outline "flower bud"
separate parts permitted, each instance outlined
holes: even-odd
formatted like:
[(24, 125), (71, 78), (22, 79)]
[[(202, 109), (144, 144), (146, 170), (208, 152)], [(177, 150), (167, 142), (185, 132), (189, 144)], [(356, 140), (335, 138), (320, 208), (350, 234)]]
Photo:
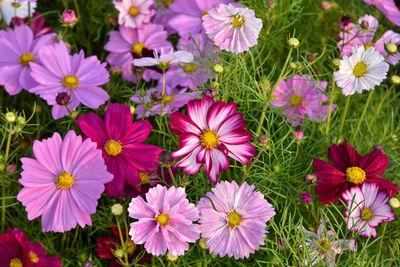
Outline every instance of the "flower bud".
[(135, 113), (136, 109), (132, 104), (130, 107), (130, 111), (132, 115)]
[(387, 45), (386, 43), (385, 50), (386, 50), (388, 54), (393, 55), (397, 53), (397, 45), (393, 43), (388, 43)]
[(300, 141), (304, 138), (304, 135), (302, 131), (301, 130), (297, 130), (293, 135), (293, 136), (296, 140), (297, 141), (299, 142)]
[(267, 6), (270, 8), (274, 8), (275, 6), (275, 1), (273, 0), (268, 0), (267, 2)]
[(317, 180), (317, 176), (313, 174), (309, 173), (305, 175), (304, 179), (308, 184), (312, 184), (316, 182)]
[(399, 208), (400, 206), (400, 201), (396, 198), (391, 198), (389, 201), (389, 205), (394, 209)]
[(203, 249), (205, 250), (209, 249), (206, 245), (207, 239), (205, 238), (200, 238), (199, 242), (199, 246)]
[(366, 21), (362, 21), (360, 25), (363, 30), (368, 30), (369, 26), (369, 23)]
[(120, 258), (122, 258), (124, 255), (124, 251), (121, 249), (119, 248), (115, 250), (114, 253), (115, 257)]
[(300, 199), (303, 203), (304, 204), (309, 204), (312, 200), (312, 195), (308, 193), (303, 193), (300, 195)]
[(343, 31), (347, 31), (351, 29), (353, 25), (353, 24), (350, 17), (348, 16), (343, 16), (340, 21), (339, 23), (340, 27), (341, 30)]
[(7, 174), (13, 173), (17, 171), (17, 166), (15, 164), (11, 164), (7, 166), (5, 170)]
[(290, 61), (289, 66), (292, 70), (297, 70), (298, 68), (298, 66), (296, 62), (291, 62)]
[(24, 125), (26, 124), (26, 119), (24, 117), (20, 116), (17, 117), (17, 122), (18, 124), (23, 126)]
[(117, 24), (117, 18), (113, 15), (109, 15), (107, 18), (107, 23), (108, 23), (113, 26), (116, 26)]
[(71, 99), (71, 96), (67, 94), (69, 93), (63, 92), (59, 92), (57, 96), (56, 97), (56, 103), (59, 105), (64, 106), (68, 105)]
[(222, 65), (221, 64), (218, 64), (214, 65), (213, 69), (215, 73), (223, 73), (224, 69)]
[(89, 260), (87, 260), (82, 263), (82, 267), (93, 267), (93, 263)]
[(4, 171), (6, 167), (6, 165), (4, 161), (0, 161), (0, 172)]
[(216, 89), (212, 88), (208, 88), (204, 91), (204, 95), (207, 96), (214, 98), (217, 94), (217, 93)]
[(320, 7), (324, 10), (329, 10), (331, 7), (331, 3), (328, 1), (322, 1), (320, 5)]
[(111, 208), (111, 211), (114, 216), (119, 216), (123, 214), (123, 206), (121, 204), (117, 203), (118, 204), (114, 204)]
[(8, 112), (5, 114), (5, 118), (8, 123), (14, 123), (16, 120), (16, 114), (13, 112)]
[(161, 160), (164, 164), (169, 165), (173, 164), (174, 160), (171, 156), (171, 154), (169, 153), (164, 153), (163, 155), (162, 153)]
[(172, 262), (176, 261), (178, 258), (178, 256), (172, 255), (168, 252), (167, 255), (166, 254), (168, 260)]
[(268, 143), (269, 139), (270, 138), (266, 135), (260, 135), (257, 139), (259, 143), (264, 144)]
[(72, 10), (65, 10), (62, 15), (62, 20), (65, 25), (72, 26), (77, 22), (77, 20), (75, 12)]
[(163, 99), (162, 93), (158, 91), (156, 91), (152, 93), (152, 99), (157, 102), (162, 101)]
[(297, 48), (299, 45), (300, 44), (298, 39), (294, 38), (290, 38), (288, 41), (289, 46), (293, 48)]
[(111, 74), (118, 75), (120, 74), (122, 70), (121, 71), (121, 67), (114, 65), (110, 67), (109, 70)]
[(334, 58), (332, 61), (333, 65), (337, 68), (339, 68), (341, 64), (341, 59), (337, 58)]
[(383, 154), (385, 150), (384, 147), (385, 146), (380, 145), (375, 145), (374, 148), (376, 150), (378, 150), (382, 152)]
[(315, 56), (312, 54), (308, 54), (307, 57), (307, 61), (309, 62), (313, 62), (315, 60)]
[(393, 85), (400, 85), (400, 77), (396, 75), (393, 75), (391, 78), (391, 83), (392, 81)]

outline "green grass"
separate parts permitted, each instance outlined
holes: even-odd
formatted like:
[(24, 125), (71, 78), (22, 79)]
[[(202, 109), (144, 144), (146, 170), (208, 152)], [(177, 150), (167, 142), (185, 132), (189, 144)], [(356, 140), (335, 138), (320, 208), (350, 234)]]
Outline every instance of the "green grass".
[[(237, 57), (232, 54), (223, 52), (219, 59), (225, 71), (218, 75), (218, 84), (211, 81), (204, 85), (203, 89), (213, 86), (218, 90), (217, 100), (236, 102), (248, 124), (246, 128), (254, 134), (252, 143), (260, 149), (256, 136), (257, 130), (269, 136), (270, 142), (248, 175), (244, 166), (231, 159), (231, 167), (220, 175), (220, 180), (234, 180), (255, 185), (275, 208), (277, 214), (268, 223), (268, 234), (265, 240), (265, 245), (247, 259), (237, 260), (212, 256), (197, 243), (191, 245), (189, 250), (175, 262), (169, 262), (165, 256), (155, 257), (147, 263), (160, 266), (296, 266), (309, 257), (307, 249), (299, 250), (297, 245), (304, 244), (306, 238), (296, 226), (302, 225), (308, 229), (317, 230), (320, 218), (329, 218), (328, 228), (334, 229), (339, 238), (357, 238), (357, 253), (345, 252), (337, 258), (337, 266), (400, 266), (400, 223), (398, 219), (377, 228), (377, 238), (362, 238), (347, 230), (343, 216), (345, 209), (342, 205), (325, 205), (318, 201), (314, 189), (315, 185), (306, 184), (303, 179), (306, 173), (313, 172), (311, 163), (314, 158), (327, 159), (327, 150), (331, 144), (346, 139), (351, 140), (369, 93), (357, 94), (352, 96), (342, 135), (338, 137), (339, 127), (346, 99), (332, 82), (334, 67), (331, 60), (339, 56), (335, 40), (338, 33), (338, 23), (342, 15), (347, 14), (355, 21), (366, 13), (376, 16), (381, 21), (376, 36), (380, 37), (387, 29), (398, 30), (379, 11), (360, 0), (352, 1), (336, 0), (337, 6), (328, 11), (322, 11), (317, 0), (278, 0), (274, 9), (267, 8), (264, 0), (242, 0), (243, 5), (256, 10), (256, 16), (263, 19), (263, 27), (257, 46)], [(33, 114), (32, 120), (12, 140), (8, 164), (17, 164), (18, 172), (11, 174), (0, 173), (3, 178), (2, 187), (6, 194), (6, 226), (19, 228), (26, 232), (30, 241), (43, 243), (48, 254), (61, 256), (64, 266), (78, 266), (90, 257), (97, 266), (105, 265), (107, 261), (99, 259), (95, 253), (96, 237), (109, 236), (108, 228), (116, 222), (110, 211), (111, 205), (117, 201), (104, 196), (100, 199), (96, 214), (92, 216), (93, 226), (71, 230), (66, 234), (42, 233), (40, 219), (28, 221), (24, 207), (15, 199), (21, 186), (18, 182), (21, 165), (18, 159), (31, 153), (33, 140), (49, 137), (56, 131), (63, 135), (71, 129), (81, 133), (75, 121), (68, 117), (55, 121), (51, 118), (50, 108), (37, 96), (24, 92), (12, 97), (0, 88), (0, 111), (14, 110), (20, 113)], [(270, 92), (266, 85), (274, 86), (280, 74), (289, 51), (287, 41), (291, 36), (300, 39), (300, 48), (294, 49), (289, 62), (301, 62), (302, 69), (290, 69), (283, 75), (285, 79), (295, 74), (310, 75), (315, 79), (325, 80), (329, 83), (327, 91), (337, 106), (327, 130), (327, 122), (312, 122), (308, 120), (298, 128), (304, 132), (304, 139), (298, 143), (293, 137), (294, 129), (286, 122), (286, 118), (280, 111), (266, 108), (264, 123), (260, 125), (263, 107), (269, 106)], [(383, 145), (390, 164), (383, 177), (400, 185), (400, 148), (399, 91), (387, 80), (376, 89), (358, 134), (350, 144), (363, 155), (373, 150), (374, 145)], [(107, 32), (116, 27), (107, 24), (107, 17), (115, 12), (110, 1), (102, 0), (77, 1), (80, 8), (81, 22), (68, 32), (66, 40), (71, 44), (73, 53), (83, 48), (87, 55), (95, 54), (103, 61), (106, 55), (103, 46), (108, 40)], [(151, 121), (154, 130), (147, 142), (162, 147), (165, 151), (172, 152), (178, 148), (178, 138), (169, 129), (170, 116), (161, 119), (152, 117)], [(195, 203), (213, 187), (203, 170), (193, 176), (185, 175), (181, 169), (177, 176), (178, 183), (187, 178), (186, 190), (190, 200)], [(113, 76), (109, 84), (105, 85), (111, 97), (111, 102), (129, 104), (129, 97), (136, 91), (147, 85), (136, 86)], [(74, 2), (57, 0), (42, 6), (39, 0), (39, 9), (46, 14), (47, 20), (59, 32), (63, 31), (57, 20), (64, 8), (76, 9)], [(0, 154), (5, 152), (8, 125), (3, 119), (0, 130)], [(298, 199), (302, 191), (313, 194), (313, 202), (306, 206)], [(276, 238), (285, 238), (287, 248), (280, 247)], [(316, 59), (312, 64), (306, 60), (307, 55), (313, 53)], [(399, 72), (399, 68), (391, 67), (388, 77)], [(85, 106), (78, 111), (82, 114), (90, 112)], [(94, 111), (103, 117), (103, 108)], [(398, 208), (395, 213), (400, 216)], [(128, 206), (129, 200), (123, 205)]]

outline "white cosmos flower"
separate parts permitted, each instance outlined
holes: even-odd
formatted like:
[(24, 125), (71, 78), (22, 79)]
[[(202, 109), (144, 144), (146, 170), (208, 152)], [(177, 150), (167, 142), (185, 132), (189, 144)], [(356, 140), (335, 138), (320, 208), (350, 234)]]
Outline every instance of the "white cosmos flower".
[(364, 46), (352, 47), (352, 54), (350, 57), (344, 56), (340, 63), (340, 67), (338, 71), (334, 73), (334, 80), (341, 89), (344, 95), (352, 95), (356, 92), (360, 93), (364, 90), (369, 90), (374, 89), (375, 86), (380, 84), (386, 77), (389, 68), (389, 64), (385, 62), (382, 55), (372, 47), (365, 51)]
[(178, 51), (174, 52), (172, 48), (168, 53), (164, 53), (164, 49), (161, 49), (161, 53), (162, 54), (158, 55), (157, 51), (154, 51), (154, 57), (145, 57), (133, 60), (133, 63), (135, 66), (142, 67), (157, 66), (168, 68), (169, 65), (178, 64), (187, 64), (192, 62), (193, 60), (193, 54), (189, 52), (185, 51)]
[[(4, 19), (4, 20), (8, 26), (11, 22), (12, 18), (15, 16), (19, 18), (26, 18), (28, 15), (28, 2), (21, 2), (10, 0), (0, 0), (0, 20)], [(36, 2), (31, 2), (30, 4), (31, 14), (33, 14), (36, 7)], [(19, 5), (19, 7), (15, 6)]]

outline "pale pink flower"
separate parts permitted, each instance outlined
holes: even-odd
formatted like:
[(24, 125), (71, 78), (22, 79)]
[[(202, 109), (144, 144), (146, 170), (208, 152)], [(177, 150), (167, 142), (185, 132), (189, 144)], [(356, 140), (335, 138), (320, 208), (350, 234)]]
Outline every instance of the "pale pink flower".
[(133, 64), (138, 67), (145, 67), (158, 66), (162, 68), (167, 68), (171, 65), (178, 64), (185, 64), (189, 63), (193, 61), (193, 54), (189, 52), (185, 51), (175, 51), (172, 49), (167, 53), (164, 52), (164, 49), (161, 49), (161, 51), (160, 56), (157, 51), (154, 51), (154, 57), (146, 57), (135, 59), (133, 60)]
[(190, 174), (194, 174), (198, 172), (203, 165), (206, 172), (212, 183), (216, 184), (221, 171), (229, 169), (229, 160), (228, 156), (246, 165), (254, 155), (255, 147), (249, 143), (252, 138), (252, 134), (248, 131), (244, 129), (246, 125), (242, 114), (236, 112), (236, 103), (215, 102), (211, 97), (206, 96), (201, 100), (191, 100), (187, 105), (187, 116), (177, 111), (171, 115), (170, 127), (173, 132), (179, 135), (179, 149), (170, 155), (175, 158), (184, 157), (174, 166), (183, 168), (185, 173)]
[(156, 12), (154, 8), (151, 7), (155, 4), (155, 0), (127, 0), (117, 1), (113, 1), (115, 7), (119, 12), (118, 23), (121, 25), (134, 28), (140, 28), (144, 24), (148, 24)]
[(266, 223), (276, 214), (272, 205), (265, 199), (263, 194), (258, 191), (254, 191), (255, 186), (244, 183), (240, 186), (234, 181), (230, 183), (226, 181), (222, 181), (213, 188), (211, 192), (207, 192), (206, 197), (199, 199), (198, 208), (200, 212), (200, 226), (202, 237), (207, 239), (206, 245), (212, 254), (222, 257), (227, 255), (236, 259), (245, 258), (249, 257), (249, 254), (254, 253), (262, 245), (264, 245), (264, 239), (266, 236)]
[(189, 202), (186, 197), (185, 189), (182, 187), (177, 188), (173, 187), (168, 188), (164, 186), (158, 185), (148, 190), (146, 194), (146, 201), (140, 196), (133, 198), (129, 205), (128, 211), (131, 218), (138, 219), (138, 221), (131, 223), (130, 235), (135, 244), (143, 244), (147, 252), (154, 255), (162, 255), (166, 253), (167, 249), (170, 254), (176, 256), (183, 255), (185, 251), (189, 249), (189, 242), (194, 243), (199, 237), (200, 231), (198, 225), (192, 223), (199, 219), (199, 212), (195, 205)]
[(208, 14), (202, 17), (203, 21), (203, 25), (207, 34), (221, 50), (226, 50), (237, 54), (248, 50), (257, 44), (257, 40), (262, 27), (262, 20), (255, 17), (255, 14), (253, 10), (244, 7), (236, 7), (231, 4), (227, 5), (221, 3), (218, 8), (209, 11)]
[(395, 1), (396, 0), (365, 0), (363, 1), (369, 5), (373, 5), (385, 15), (387, 19), (398, 26), (400, 26), (400, 11), (397, 7)]
[(344, 192), (342, 196), (343, 200), (347, 203), (346, 220), (348, 223), (348, 230), (358, 231), (360, 236), (368, 237), (371, 236), (376, 237), (377, 232), (375, 228), (381, 223), (395, 220), (396, 217), (388, 203), (389, 197), (385, 191), (379, 189), (378, 185), (374, 183), (363, 183), (361, 187), (354, 187)]
[(66, 232), (73, 228), (78, 224), (82, 227), (92, 224), (90, 215), (96, 213), (97, 202), (104, 190), (104, 184), (113, 180), (113, 175), (108, 172), (100, 149), (97, 149), (97, 144), (89, 139), (83, 141), (81, 136), (77, 136), (74, 131), (69, 131), (63, 140), (57, 132), (50, 138), (40, 141), (35, 141), (33, 145), (33, 152), (35, 159), (25, 157), (21, 159), (23, 172), (19, 181), (24, 187), (19, 193), (17, 198), (26, 208), (29, 221), (41, 216), (42, 231)]

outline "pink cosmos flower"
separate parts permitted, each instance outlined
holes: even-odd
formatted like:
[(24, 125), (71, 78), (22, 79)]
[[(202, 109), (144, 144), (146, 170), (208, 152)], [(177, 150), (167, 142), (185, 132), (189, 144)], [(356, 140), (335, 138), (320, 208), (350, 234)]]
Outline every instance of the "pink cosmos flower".
[(138, 186), (142, 181), (142, 172), (152, 172), (157, 165), (157, 161), (162, 150), (160, 147), (141, 143), (147, 139), (152, 129), (150, 122), (146, 120), (133, 123), (132, 119), (132, 115), (129, 107), (121, 104), (109, 104), (106, 112), (104, 122), (100, 117), (93, 113), (79, 116), (77, 122), (82, 132), (88, 136), (93, 141), (97, 143), (97, 147), (102, 150), (102, 154), (108, 169), (114, 176), (114, 179), (105, 185), (105, 192), (110, 196), (118, 196), (124, 193), (125, 189), (130, 185), (133, 189), (140, 190)]
[(168, 68), (172, 65), (179, 64), (187, 64), (192, 62), (193, 60), (193, 54), (189, 52), (185, 51), (175, 51), (171, 48), (169, 52), (165, 52), (164, 49), (161, 49), (161, 53), (159, 55), (157, 51), (154, 51), (154, 57), (146, 57), (135, 59), (133, 60), (133, 64), (138, 67), (148, 67), (157, 66), (161, 68), (167, 69)]
[(155, 4), (153, 8), (158, 9), (153, 19), (153, 23), (162, 25), (169, 35), (176, 34), (177, 30), (171, 27), (168, 23), (170, 19), (176, 15), (177, 14), (168, 7), (174, 2), (174, 0), (162, 0), (160, 5)]
[(173, 187), (168, 188), (164, 186), (159, 185), (150, 189), (146, 196), (146, 201), (140, 196), (133, 198), (129, 205), (128, 211), (131, 218), (138, 219), (138, 221), (131, 223), (130, 235), (135, 244), (145, 244), (145, 248), (148, 253), (155, 255), (164, 255), (167, 251), (172, 255), (176, 256), (183, 255), (189, 247), (188, 242), (194, 243), (199, 237), (200, 232), (199, 226), (192, 222), (199, 220), (199, 213), (195, 205), (189, 202), (186, 197), (185, 189), (181, 187), (177, 188)]
[(105, 50), (111, 52), (107, 57), (107, 62), (111, 65), (122, 67), (122, 79), (136, 83), (137, 83), (141, 76), (147, 83), (152, 79), (158, 79), (161, 77), (161, 73), (148, 68), (144, 70), (140, 68), (134, 68), (133, 64), (133, 60), (139, 58), (153, 56), (153, 51), (161, 52), (161, 49), (170, 50), (172, 47), (171, 43), (166, 40), (168, 36), (166, 31), (164, 31), (162, 25), (152, 24), (147, 24), (142, 27), (133, 29), (133, 28), (121, 26), (119, 31), (110, 31), (110, 40), (105, 46)]
[[(328, 97), (322, 92), (326, 89), (327, 83), (326, 81), (313, 81), (311, 76), (306, 75), (304, 76), (295, 75), (286, 81), (281, 81), (276, 88), (273, 95), (276, 98), (270, 103), (276, 107), (282, 108), (282, 112), (288, 117), (288, 121), (295, 127), (299, 124), (303, 124), (306, 114), (310, 120), (324, 120), (327, 116), (329, 105), (323, 105), (323, 102), (327, 101)], [(336, 105), (332, 105), (332, 111), (335, 111)]]
[(385, 15), (387, 19), (398, 26), (400, 26), (400, 12), (396, 5), (394, 0), (364, 0), (365, 3), (369, 5), (373, 5)]
[[(29, 89), (30, 92), (39, 94), (41, 98), (45, 99), (49, 105), (53, 105), (52, 115), (55, 120), (64, 117), (68, 112), (68, 110), (72, 110), (77, 107), (81, 103), (91, 108), (96, 109), (103, 104), (109, 99), (108, 93), (98, 86), (109, 82), (109, 73), (106, 68), (106, 63), (101, 63), (95, 55), (85, 59), (83, 50), (78, 54), (70, 55), (69, 51), (64, 42), (60, 42), (51, 46), (42, 47), (39, 51), (39, 58), (42, 64), (30, 63), (32, 70), (32, 76), (39, 85)], [(67, 110), (66, 106), (57, 105), (56, 98), (59, 92), (67, 92), (71, 97), (71, 102), (68, 106)]]
[(335, 266), (335, 262), (337, 254), (342, 254), (346, 250), (351, 250), (352, 252), (356, 252), (356, 239), (337, 239), (333, 230), (326, 231), (324, 222), (320, 218), (320, 224), (316, 233), (306, 230), (302, 225), (303, 234), (308, 237), (305, 243), (308, 250), (309, 255), (309, 259), (306, 259), (302, 266), (312, 266), (316, 265), (321, 266)]
[(14, 230), (8, 228), (6, 233), (0, 236), (0, 265), (3, 267), (21, 267), (26, 266), (39, 267), (57, 267), (61, 266), (61, 262), (58, 257), (51, 257), (47, 256), (44, 247), (39, 243), (31, 243), (27, 238), (26, 234), (16, 227)]
[(76, 15), (74, 11), (75, 10), (64, 10), (62, 14), (62, 19), (64, 24), (69, 25), (75, 24), (77, 21)]
[(25, 157), (21, 159), (23, 172), (19, 181), (24, 187), (19, 193), (17, 198), (26, 208), (29, 221), (41, 216), (42, 231), (64, 232), (76, 227), (77, 223), (82, 227), (93, 224), (89, 215), (96, 212), (97, 202), (104, 190), (104, 184), (112, 180), (113, 175), (107, 172), (105, 163), (101, 155), (101, 150), (96, 149), (96, 144), (89, 139), (82, 141), (82, 137), (76, 135), (74, 131), (69, 131), (63, 141), (57, 132), (50, 138), (40, 141), (35, 141), (33, 145), (33, 152), (35, 159)]
[(206, 15), (212, 9), (217, 7), (221, 4), (225, 4), (232, 3), (232, 0), (195, 0), (191, 1), (183, 0), (176, 0), (171, 4), (169, 5), (169, 9), (177, 14), (170, 19), (169, 24), (172, 28), (177, 30), (180, 36), (188, 36), (193, 35), (199, 32), (203, 29), (202, 20), (202, 16)]
[(31, 70), (30, 62), (36, 62), (41, 63), (41, 60), (38, 56), (38, 51), (40, 47), (54, 43), (56, 35), (54, 34), (48, 34), (34, 40), (33, 31), (26, 25), (21, 25), (7, 31), (0, 30), (1, 39), (0, 37), (0, 85), (4, 85), (6, 91), (11, 95), (17, 94), (23, 89), (28, 90), (38, 84), (35, 81), (31, 76)]
[(257, 40), (262, 27), (262, 20), (255, 17), (255, 14), (253, 10), (244, 7), (236, 7), (231, 4), (228, 5), (222, 4), (217, 8), (209, 11), (208, 14), (202, 17), (203, 21), (203, 25), (207, 34), (215, 43), (220, 49), (236, 53), (236, 54), (248, 51), (250, 47), (257, 45)]
[(258, 191), (254, 191), (255, 187), (244, 182), (240, 187), (234, 180), (230, 183), (226, 181), (221, 181), (218, 185), (205, 195), (208, 197), (201, 198), (198, 203), (198, 207), (200, 214), (200, 228), (203, 238), (207, 239), (206, 246), (210, 248), (210, 252), (221, 257), (227, 255), (236, 259), (249, 257), (249, 253), (253, 253), (258, 249), (260, 245), (264, 245), (264, 239), (266, 235), (266, 223), (276, 214), (273, 206), (264, 199), (264, 195)]
[(384, 191), (379, 190), (379, 186), (374, 183), (363, 183), (360, 187), (354, 187), (344, 192), (342, 198), (347, 203), (346, 220), (348, 223), (348, 230), (359, 231), (360, 236), (368, 237), (371, 236), (376, 237), (377, 232), (375, 228), (381, 223), (395, 220), (396, 217), (388, 203), (389, 198), (388, 194)]
[(172, 113), (171, 118), (170, 127), (173, 132), (179, 135), (179, 149), (170, 155), (175, 158), (184, 157), (174, 166), (183, 168), (185, 173), (190, 174), (194, 174), (198, 172), (203, 165), (206, 172), (212, 183), (216, 184), (221, 171), (229, 168), (229, 160), (228, 156), (246, 165), (254, 155), (255, 147), (248, 142), (252, 139), (252, 134), (243, 128), (247, 125), (241, 113), (236, 113), (236, 103), (215, 102), (211, 97), (206, 96), (201, 100), (191, 100), (187, 105), (187, 112), (188, 116), (178, 112)]
[(162, 115), (169, 114), (175, 112), (180, 108), (187, 104), (190, 100), (195, 99), (200, 97), (201, 92), (192, 92), (188, 91), (188, 88), (179, 89), (166, 86), (165, 89), (164, 96), (162, 96), (162, 81), (157, 87), (145, 90), (147, 91), (145, 92), (138, 91), (129, 99), (133, 102), (139, 104), (136, 108), (135, 112), (138, 119), (155, 115), (161, 115), (161, 106), (163, 106), (163, 110)]
[(156, 12), (157, 11), (151, 7), (155, 2), (155, 0), (127, 0), (117, 1), (113, 1), (115, 7), (119, 12), (118, 24), (128, 27), (137, 28), (141, 28), (144, 24), (148, 24)]
[[(50, 27), (44, 26), (46, 19), (45, 17), (42, 17), (40, 12), (35, 12), (32, 16), (31, 20), (31, 24), (30, 28), (33, 30), (34, 38), (37, 38), (43, 35), (50, 33), (54, 32), (53, 31), (52, 27)], [(15, 17), (14, 17), (11, 24), (15, 27), (18, 26), (28, 23), (28, 19), (23, 19)]]

